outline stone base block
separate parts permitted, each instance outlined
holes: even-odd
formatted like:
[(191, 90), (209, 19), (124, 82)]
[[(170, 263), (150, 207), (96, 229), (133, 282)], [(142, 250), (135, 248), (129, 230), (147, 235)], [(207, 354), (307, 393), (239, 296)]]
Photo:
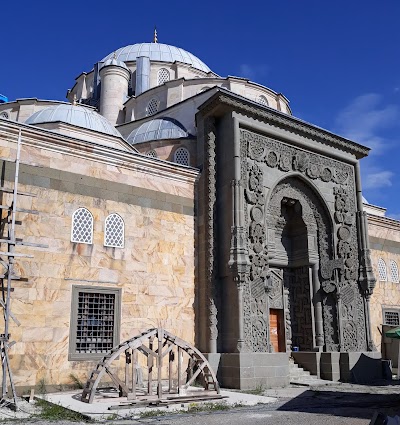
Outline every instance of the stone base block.
[(380, 352), (350, 352), (348, 353), (340, 353), (340, 379), (345, 382), (362, 383), (369, 383), (383, 378), (383, 370)]
[(205, 355), (214, 371), (221, 386), (225, 388), (242, 389), (252, 389), (263, 388), (284, 387), (289, 384), (289, 368), (288, 353), (206, 353)]
[(297, 352), (292, 352), (291, 354), (297, 364), (298, 364), (313, 375), (317, 376), (318, 378), (327, 379), (320, 376), (320, 366), (321, 356), (322, 352), (310, 352), (301, 351)]

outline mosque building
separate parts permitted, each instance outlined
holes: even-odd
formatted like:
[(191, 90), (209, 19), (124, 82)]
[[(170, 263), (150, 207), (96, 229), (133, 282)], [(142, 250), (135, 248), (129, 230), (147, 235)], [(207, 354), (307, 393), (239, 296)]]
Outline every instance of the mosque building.
[(43, 383), (54, 386), (71, 384), (71, 373), (83, 380), (106, 351), (144, 330), (159, 326), (193, 344), (207, 356), (223, 387), (242, 388), (285, 386), (291, 381), (289, 357), (322, 379), (351, 380), (356, 369), (374, 378), (381, 375), (380, 356), (394, 358), (395, 346), (382, 337), (382, 325), (400, 325), (399, 263), (400, 259), (400, 222), (385, 217), (384, 209), (367, 204), (361, 193), (360, 160), (369, 154), (368, 148), (294, 117), (285, 95), (244, 78), (219, 76), (197, 57), (184, 49), (158, 42), (155, 35), (153, 42), (128, 45), (110, 53), (77, 77), (64, 102), (32, 98), (0, 101), (0, 143), (2, 167), (2, 205), (9, 203), (16, 173), (17, 144), (20, 136), (19, 191), (37, 195), (18, 197), (16, 238), (39, 246), (19, 246), (13, 273), (20, 277), (12, 283), (11, 311), (18, 323), (9, 323), (10, 338), (16, 342), (9, 351), (15, 384), (20, 391)]

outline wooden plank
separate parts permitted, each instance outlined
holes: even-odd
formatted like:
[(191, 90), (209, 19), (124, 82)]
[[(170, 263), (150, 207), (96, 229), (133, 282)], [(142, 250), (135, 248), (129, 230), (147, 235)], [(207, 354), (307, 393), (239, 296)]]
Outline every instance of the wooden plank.
[[(152, 395), (152, 377), (153, 369), (154, 357), (149, 355), (147, 359), (148, 369), (148, 395)], [(153, 342), (154, 336), (152, 336), (149, 340), (149, 347), (150, 351), (153, 351)]]
[(182, 365), (182, 351), (181, 347), (178, 347), (178, 377), (177, 384), (178, 394), (180, 393), (181, 387), (181, 383)]
[(0, 255), (2, 255), (10, 257), (21, 257), (30, 258), (34, 258), (34, 256), (33, 255), (23, 254), (12, 252), (1, 252), (0, 250)]
[(136, 398), (136, 390), (137, 372), (137, 366), (138, 368), (137, 360), (138, 362), (137, 355), (137, 350), (132, 350), (132, 394), (135, 400)]
[(174, 356), (174, 352), (172, 350), (174, 346), (173, 346), (171, 342), (169, 342), (169, 351), (168, 349), (169, 354), (169, 358), (168, 373), (169, 377), (168, 382), (168, 392), (171, 393), (172, 391), (172, 387), (173, 381), (172, 372)]
[[(33, 193), (25, 192), (21, 191), (17, 191), (17, 194), (20, 195), (26, 196), (37, 197), (37, 195)], [(3, 187), (0, 186), (0, 192), (11, 193), (15, 192), (14, 191), (14, 189), (11, 189)]]
[[(16, 208), (14, 209), (18, 212), (23, 212), (31, 214), (38, 215), (40, 211), (27, 209), (20, 208)], [(6, 205), (1, 205), (0, 203), (0, 209), (7, 210), (12, 210), (12, 207), (10, 207)]]
[(158, 351), (157, 364), (158, 368), (157, 377), (158, 381), (157, 392), (158, 397), (161, 398), (162, 396), (162, 375), (162, 363), (163, 355), (162, 357), (163, 339), (163, 332), (162, 328), (158, 328)]

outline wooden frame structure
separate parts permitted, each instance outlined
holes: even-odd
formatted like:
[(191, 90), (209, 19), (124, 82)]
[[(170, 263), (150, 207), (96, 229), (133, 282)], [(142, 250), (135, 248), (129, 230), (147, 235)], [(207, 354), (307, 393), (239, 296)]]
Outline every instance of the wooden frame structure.
[[(209, 363), (202, 353), (192, 345), (177, 337), (162, 328), (153, 328), (120, 344), (106, 354), (91, 373), (81, 396), (81, 401), (88, 403), (93, 402), (102, 378), (106, 376), (111, 379), (113, 386), (118, 392), (119, 397), (126, 397), (132, 404), (147, 403), (156, 404), (168, 402), (188, 400), (193, 401), (199, 398), (203, 400), (221, 398), (219, 385), (215, 375)], [(112, 363), (119, 360), (119, 356), (125, 356), (125, 379), (121, 379), (118, 375), (118, 367), (113, 367)], [(203, 390), (190, 391), (189, 387), (196, 382), (202, 382)], [(147, 368), (147, 385), (144, 385), (141, 364), (145, 364)], [(145, 356), (145, 362), (140, 362), (139, 355)], [(185, 354), (187, 358), (187, 363), (183, 361)]]

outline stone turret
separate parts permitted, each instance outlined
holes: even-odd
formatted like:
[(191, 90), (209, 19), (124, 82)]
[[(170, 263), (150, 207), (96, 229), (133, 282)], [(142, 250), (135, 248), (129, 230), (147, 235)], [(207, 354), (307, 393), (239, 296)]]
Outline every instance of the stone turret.
[(104, 62), (104, 64), (100, 70), (101, 85), (100, 106), (100, 113), (114, 125), (118, 123), (124, 122), (123, 117), (119, 116), (122, 114), (123, 106), (128, 94), (128, 85), (131, 74), (124, 62), (117, 60), (115, 57)]

